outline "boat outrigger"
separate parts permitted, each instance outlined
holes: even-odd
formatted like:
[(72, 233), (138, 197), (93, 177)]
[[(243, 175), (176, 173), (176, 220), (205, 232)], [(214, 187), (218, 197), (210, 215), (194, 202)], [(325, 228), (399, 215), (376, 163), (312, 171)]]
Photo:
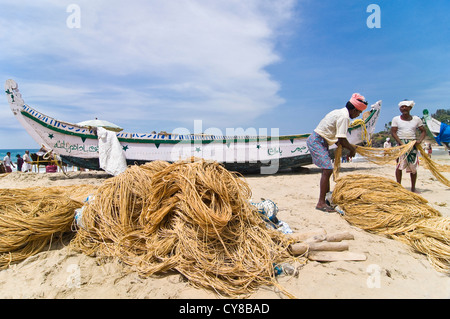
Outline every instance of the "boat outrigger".
[[(127, 133), (116, 129), (114, 133), (122, 148), (122, 152), (127, 165), (140, 164), (151, 161), (160, 160), (171, 162), (192, 157), (215, 161), (223, 164), (227, 169), (244, 173), (255, 173), (270, 174), (282, 169), (296, 168), (313, 163), (305, 140), (310, 134), (275, 136), (235, 136), (195, 134), (185, 135), (165, 133)], [(14, 80), (7, 80), (5, 84), (5, 90), (11, 110), (22, 125), (37, 143), (59, 156), (62, 161), (70, 165), (96, 170), (100, 170), (98, 128), (90, 125), (70, 123), (52, 118), (27, 105), (23, 100), (17, 84)], [(370, 110), (363, 114), (363, 119), (355, 120), (349, 128), (347, 136), (350, 143), (359, 144), (368, 139), (374, 131), (381, 107), (381, 100), (372, 105)]]

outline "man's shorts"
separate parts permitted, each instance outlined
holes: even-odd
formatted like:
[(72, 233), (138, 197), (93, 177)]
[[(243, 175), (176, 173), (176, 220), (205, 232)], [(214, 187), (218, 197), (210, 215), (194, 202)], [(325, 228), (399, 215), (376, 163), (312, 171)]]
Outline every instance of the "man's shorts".
[(333, 169), (333, 164), (329, 152), (329, 146), (326, 140), (314, 131), (308, 138), (307, 141), (307, 145), (312, 158), (313, 163), (320, 168), (325, 169)]
[[(419, 160), (418, 151), (415, 146), (410, 152), (403, 155), (398, 159), (397, 168), (399, 170), (406, 170), (407, 173), (411, 173), (413, 174), (417, 173), (417, 169), (419, 165)], [(401, 139), (404, 144), (409, 144), (410, 140)]]

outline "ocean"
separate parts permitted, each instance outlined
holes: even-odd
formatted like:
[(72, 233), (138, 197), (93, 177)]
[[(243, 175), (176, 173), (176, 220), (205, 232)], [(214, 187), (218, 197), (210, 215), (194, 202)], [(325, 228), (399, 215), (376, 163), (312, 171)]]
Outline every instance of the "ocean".
[(11, 158), (15, 163), (16, 159), (16, 155), (19, 154), (22, 158), (26, 150), (29, 150), (30, 154), (35, 153), (39, 151), (39, 149), (0, 149), (0, 160), (4, 160), (3, 159), (6, 155), (7, 151), (11, 153)]

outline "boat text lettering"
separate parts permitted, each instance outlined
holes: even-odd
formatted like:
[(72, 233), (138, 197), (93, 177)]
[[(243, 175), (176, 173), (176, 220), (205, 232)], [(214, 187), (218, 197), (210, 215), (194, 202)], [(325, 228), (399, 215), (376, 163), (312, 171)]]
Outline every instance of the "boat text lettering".
[(307, 153), (307, 147), (305, 146), (301, 146), (303, 147), (298, 147), (295, 149), (290, 152), (292, 153), (298, 152), (301, 153)]
[(67, 153), (71, 153), (72, 151), (77, 152), (91, 153), (95, 153), (98, 152), (98, 146), (90, 145), (92, 146), (87, 146), (83, 144), (72, 144), (68, 142), (59, 140), (54, 144), (53, 148), (64, 149)]
[(282, 150), (278, 147), (274, 147), (272, 148), (268, 148), (268, 155), (274, 155), (278, 153), (281, 155), (282, 155)]

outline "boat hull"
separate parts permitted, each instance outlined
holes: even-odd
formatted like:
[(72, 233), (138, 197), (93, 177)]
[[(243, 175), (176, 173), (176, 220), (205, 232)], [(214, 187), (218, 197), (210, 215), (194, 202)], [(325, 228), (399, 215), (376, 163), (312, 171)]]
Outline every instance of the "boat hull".
[[(298, 168), (302, 166), (312, 164), (312, 159), (310, 154), (301, 156), (297, 156), (286, 158), (282, 158), (275, 162), (264, 163), (259, 161), (255, 163), (243, 162), (245, 163), (231, 162), (222, 162), (223, 166), (230, 171), (236, 171), (245, 174), (259, 174), (262, 170), (266, 169), (267, 173), (271, 170), (277, 168), (273, 173), (281, 170)], [(63, 162), (69, 165), (79, 167), (95, 170), (101, 170), (98, 158), (89, 158), (91, 159), (70, 156), (62, 155), (61, 158)], [(127, 165), (141, 165), (150, 162), (147, 160), (131, 159), (127, 159)]]
[[(222, 163), (227, 169), (244, 173), (254, 173), (271, 174), (283, 169), (299, 167), (313, 163), (306, 142), (309, 134), (305, 134), (281, 136), (247, 136), (197, 135), (131, 133), (117, 132), (116, 136), (121, 146), (128, 165), (139, 164), (158, 160), (173, 162), (193, 157)], [(24, 103), (19, 92), (17, 85), (14, 81), (8, 80), (5, 86), (10, 106), (15, 116), (33, 138), (41, 145), (57, 154), (67, 164), (85, 168), (99, 170), (99, 146), (96, 129), (58, 120), (37, 111)], [(366, 112), (363, 123), (350, 128), (347, 137), (350, 143), (358, 144), (373, 133), (381, 106), (381, 100), (372, 106), (370, 111)]]

